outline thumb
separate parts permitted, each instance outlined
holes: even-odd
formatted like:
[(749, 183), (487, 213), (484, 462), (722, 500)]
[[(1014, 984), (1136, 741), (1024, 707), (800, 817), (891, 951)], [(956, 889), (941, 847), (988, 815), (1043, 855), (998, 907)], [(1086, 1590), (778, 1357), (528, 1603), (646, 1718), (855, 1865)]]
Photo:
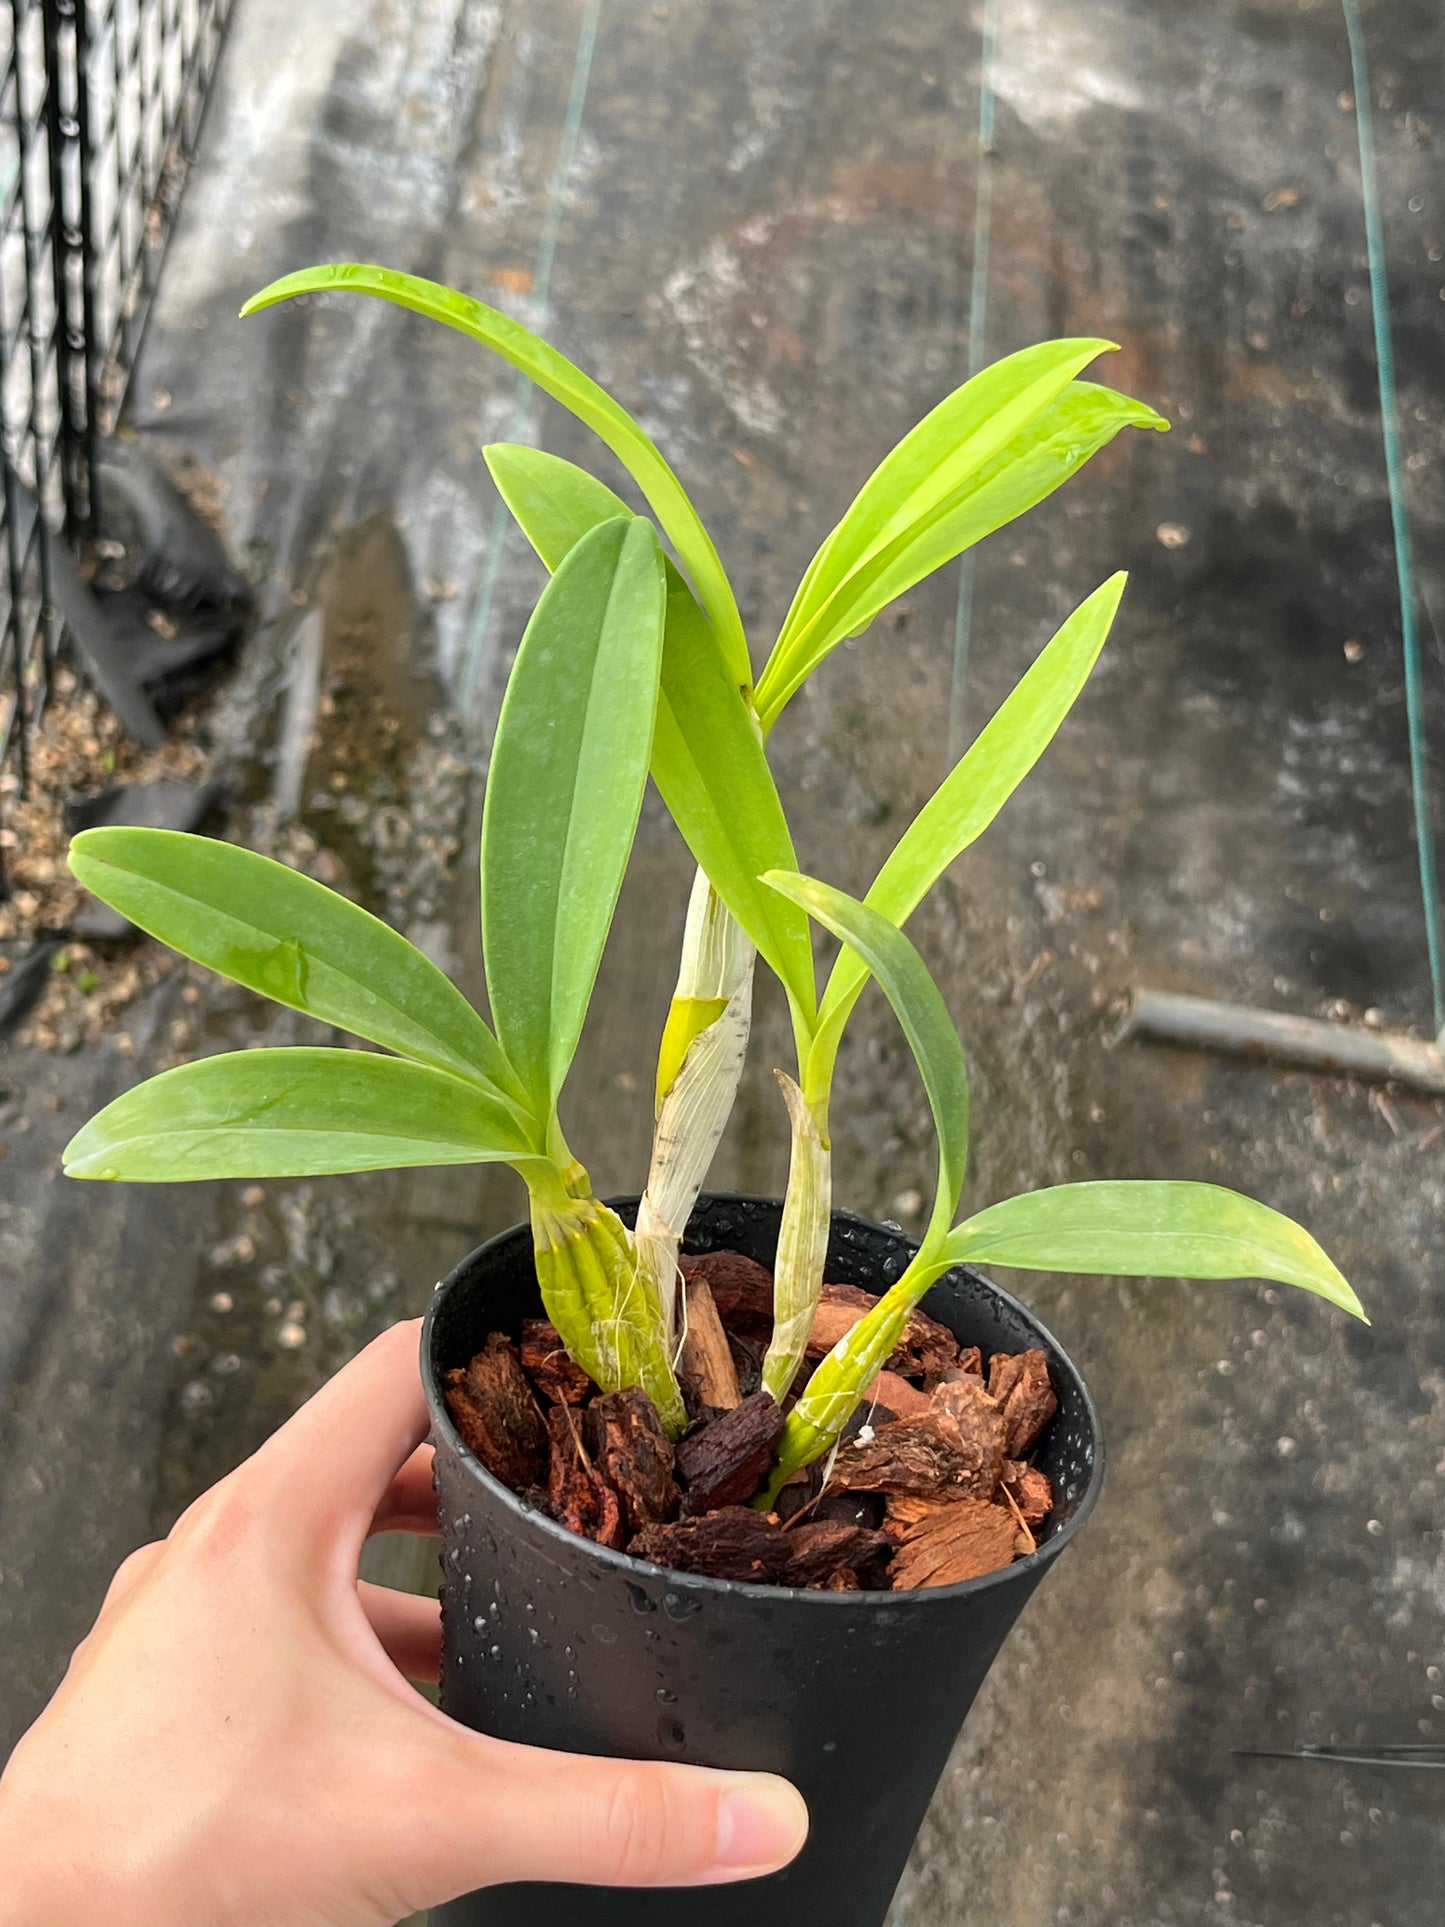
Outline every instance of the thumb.
[(809, 1822), (803, 1799), (787, 1781), (771, 1775), (723, 1772), (671, 1763), (618, 1760), (553, 1752), (504, 1742), (455, 1728), (445, 1739), (430, 1789), (426, 1880), (432, 1905), (481, 1886), (528, 1879), (630, 1887), (708, 1884), (765, 1875), (792, 1861), (805, 1841)]

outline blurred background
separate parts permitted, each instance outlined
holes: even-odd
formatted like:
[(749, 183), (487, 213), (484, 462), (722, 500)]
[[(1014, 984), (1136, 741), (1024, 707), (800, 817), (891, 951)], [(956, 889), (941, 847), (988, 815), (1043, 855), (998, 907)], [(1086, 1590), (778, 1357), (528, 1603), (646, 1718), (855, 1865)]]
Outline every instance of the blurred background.
[[(58, 1152), (86, 1115), (140, 1075), (207, 1051), (318, 1034), (101, 919), (65, 878), (64, 838), (86, 820), (196, 823), (290, 860), (384, 914), (479, 994), (474, 851), (490, 727), (541, 569), (505, 520), (479, 454), (488, 439), (534, 440), (621, 483), (605, 450), (481, 349), (384, 305), (332, 298), (236, 321), (242, 299), (280, 272), (329, 258), (374, 260), (458, 284), (544, 333), (632, 409), (682, 474), (723, 552), (761, 660), (810, 554), (887, 447), (979, 363), (1051, 334), (1100, 334), (1123, 344), (1099, 372), (1171, 417), (1172, 434), (1124, 437), (1056, 498), (897, 605), (810, 684), (773, 741), (803, 865), (855, 891), (1066, 612), (1117, 566), (1132, 582), (1102, 666), (1043, 764), (911, 926), (962, 1024), (975, 1078), (974, 1202), (1074, 1176), (1195, 1176), (1234, 1184), (1309, 1222), (1366, 1299), (1372, 1330), (1264, 1287), (1015, 1279), (1092, 1378), (1112, 1463), (1097, 1521), (1020, 1623), (961, 1738), (895, 1907), (895, 1926), (1427, 1927), (1445, 1876), (1439, 1777), (1367, 1757), (1379, 1746), (1445, 1744), (1445, 1359), (1440, 1258), (1445, 1104), (1425, 1094), (1113, 1038), (1121, 996), (1142, 984), (1431, 1038), (1440, 1016), (1417, 834), (1440, 811), (1445, 585), (1445, 21), (1433, 0), (899, 0), (884, 9), (849, 0), (10, 0), (0, 16), (0, 406), (4, 446), (0, 962), (0, 1751), (35, 1717), (124, 1553), (158, 1533), (382, 1325), (422, 1309), (435, 1277), (522, 1209), (510, 1174), (456, 1169), (310, 1182), (127, 1189), (61, 1181)], [(635, 1191), (646, 1173), (652, 1058), (671, 987), (691, 863), (652, 796), (570, 1094), (566, 1127), (602, 1190)], [(834, 1106), (838, 1201), (916, 1230), (932, 1181), (928, 1115), (900, 1034), (871, 995), (848, 1033)], [(783, 1009), (762, 991), (752, 1064), (713, 1183), (779, 1191), (787, 1141), (770, 1065), (787, 1060)], [(429, 1587), (426, 1553), (388, 1547), (379, 1569)]]

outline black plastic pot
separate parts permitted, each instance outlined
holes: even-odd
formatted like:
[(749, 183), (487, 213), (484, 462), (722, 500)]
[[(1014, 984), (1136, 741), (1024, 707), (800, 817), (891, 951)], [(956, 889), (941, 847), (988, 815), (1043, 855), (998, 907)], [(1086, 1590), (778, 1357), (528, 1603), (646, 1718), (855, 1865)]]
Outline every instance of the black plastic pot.
[[(608, 1889), (536, 1884), (491, 1888), (435, 1911), (434, 1927), (758, 1927), (880, 1927), (947, 1756), (978, 1688), (1023, 1605), (1092, 1509), (1103, 1477), (1099, 1420), (1080, 1375), (1055, 1341), (1021, 1305), (970, 1268), (947, 1273), (923, 1301), (927, 1313), (985, 1351), (1044, 1348), (1062, 1404), (1038, 1454), (1059, 1501), (1038, 1552), (978, 1581), (908, 1593), (840, 1594), (787, 1591), (667, 1572), (575, 1537), (527, 1506), (481, 1468), (452, 1427), (439, 1391), (442, 1371), (467, 1361), (495, 1329), (514, 1331), (539, 1309), (528, 1227), (519, 1226), (472, 1252), (437, 1289), (426, 1323), (422, 1352), (434, 1430), (442, 1538), (443, 1708), (462, 1723), (509, 1740), (565, 1750), (779, 1772), (801, 1788), (811, 1812), (809, 1843), (790, 1869), (756, 1882), (685, 1890)], [(839, 1212), (834, 1214), (827, 1277), (879, 1292), (900, 1275), (915, 1247), (902, 1234)], [(701, 1200), (689, 1225), (688, 1250), (735, 1249), (769, 1263), (775, 1250), (780, 1204), (721, 1195)], [(636, 1200), (615, 1202), (630, 1224)]]

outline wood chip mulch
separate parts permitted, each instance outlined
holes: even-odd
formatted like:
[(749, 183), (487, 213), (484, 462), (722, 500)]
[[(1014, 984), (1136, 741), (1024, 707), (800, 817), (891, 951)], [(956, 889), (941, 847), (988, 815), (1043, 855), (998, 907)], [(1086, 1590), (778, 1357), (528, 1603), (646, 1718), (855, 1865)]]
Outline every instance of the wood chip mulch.
[[(1050, 1480), (1029, 1458), (1059, 1406), (1042, 1350), (982, 1357), (976, 1347), (962, 1348), (944, 1326), (916, 1311), (832, 1459), (794, 1478), (768, 1513), (749, 1504), (764, 1486), (786, 1413), (757, 1383), (771, 1316), (772, 1276), (740, 1253), (722, 1252), (682, 1259), (688, 1321), (679, 1374), (693, 1423), (676, 1446), (667, 1438), (651, 1402), (638, 1387), (604, 1396), (569, 1358), (555, 1329), (544, 1318), (525, 1321), (519, 1344), (496, 1332), (468, 1365), (445, 1374), (447, 1407), (467, 1448), (499, 1479), (574, 1533), (672, 1570), (768, 1585), (830, 1591), (897, 1590), (955, 1584), (993, 1571), (1034, 1550), (1055, 1503)], [(854, 1286), (826, 1285), (794, 1396), (809, 1370), (877, 1301)]]

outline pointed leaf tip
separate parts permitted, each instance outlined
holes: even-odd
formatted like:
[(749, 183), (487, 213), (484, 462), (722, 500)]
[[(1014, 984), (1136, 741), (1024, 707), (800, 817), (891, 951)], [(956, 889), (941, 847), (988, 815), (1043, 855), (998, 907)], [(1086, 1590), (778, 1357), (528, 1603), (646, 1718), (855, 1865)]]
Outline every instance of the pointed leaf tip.
[(1310, 1233), (1284, 1215), (1252, 1199), (1216, 1185), (1186, 1181), (1104, 1180), (1067, 1184), (1005, 1200), (976, 1214), (953, 1232), (948, 1242), (952, 1259), (1094, 1275), (1172, 1277), (1194, 1279), (1267, 1279), (1305, 1289), (1368, 1323), (1354, 1290)]
[(347, 291), (380, 298), (453, 328), (500, 356), (589, 427), (625, 466), (646, 499), (683, 563), (740, 685), (751, 687), (750, 657), (736, 601), (716, 549), (679, 480), (649, 436), (612, 396), (549, 344), (509, 316), (440, 283), (372, 264), (331, 262), (286, 275), (255, 294), (242, 312), (247, 314), (302, 294), (324, 291)]

